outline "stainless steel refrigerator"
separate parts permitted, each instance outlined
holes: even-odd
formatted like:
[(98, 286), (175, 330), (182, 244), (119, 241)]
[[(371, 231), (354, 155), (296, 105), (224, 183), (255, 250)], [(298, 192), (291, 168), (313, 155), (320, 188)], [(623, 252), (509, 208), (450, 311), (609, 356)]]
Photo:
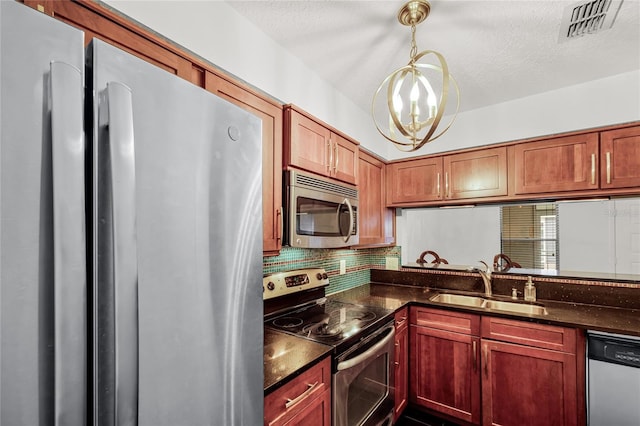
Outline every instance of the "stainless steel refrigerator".
[(85, 51), (82, 32), (13, 1), (0, 0), (0, 426), (83, 425), (139, 425), (152, 426), (257, 425), (263, 421), (262, 291), (261, 121), (224, 100), (97, 39)]

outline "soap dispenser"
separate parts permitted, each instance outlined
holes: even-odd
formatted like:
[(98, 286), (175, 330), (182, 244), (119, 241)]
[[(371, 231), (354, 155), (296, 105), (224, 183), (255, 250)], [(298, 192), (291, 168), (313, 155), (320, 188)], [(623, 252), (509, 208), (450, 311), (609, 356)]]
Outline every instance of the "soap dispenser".
[(524, 290), (524, 299), (525, 301), (529, 301), (531, 302), (536, 301), (536, 289), (532, 280), (531, 276), (528, 276), (528, 279), (525, 285)]

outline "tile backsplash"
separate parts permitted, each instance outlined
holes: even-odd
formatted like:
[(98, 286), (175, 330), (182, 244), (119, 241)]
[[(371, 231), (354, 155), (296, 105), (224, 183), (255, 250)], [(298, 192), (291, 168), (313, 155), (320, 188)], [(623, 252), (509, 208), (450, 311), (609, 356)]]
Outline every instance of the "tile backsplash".
[[(388, 261), (387, 258), (400, 260), (401, 251), (399, 247), (367, 248), (363, 249), (306, 249), (283, 247), (279, 256), (263, 257), (263, 275), (283, 271), (308, 268), (325, 268), (330, 278), (330, 284), (326, 291), (327, 295), (353, 288), (370, 282), (370, 269), (384, 269)], [(344, 260), (346, 264), (346, 274), (340, 274), (340, 260)]]

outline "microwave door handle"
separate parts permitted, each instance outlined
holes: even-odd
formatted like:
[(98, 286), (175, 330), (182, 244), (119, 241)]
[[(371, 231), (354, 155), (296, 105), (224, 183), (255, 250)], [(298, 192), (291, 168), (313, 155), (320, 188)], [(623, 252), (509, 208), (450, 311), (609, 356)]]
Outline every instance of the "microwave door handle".
[(344, 242), (348, 242), (351, 236), (354, 224), (354, 218), (353, 214), (354, 214), (353, 208), (351, 204), (348, 199), (345, 198), (342, 204), (346, 204), (349, 210), (349, 217), (350, 219), (349, 226), (347, 234), (344, 238)]

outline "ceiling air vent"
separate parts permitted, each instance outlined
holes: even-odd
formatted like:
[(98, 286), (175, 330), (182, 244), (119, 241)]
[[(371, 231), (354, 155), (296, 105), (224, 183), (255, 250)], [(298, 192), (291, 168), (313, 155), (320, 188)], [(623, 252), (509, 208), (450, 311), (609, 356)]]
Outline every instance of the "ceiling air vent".
[(559, 41), (560, 43), (589, 34), (593, 34), (611, 28), (614, 22), (623, 0), (589, 0), (573, 4), (565, 8), (560, 30)]

